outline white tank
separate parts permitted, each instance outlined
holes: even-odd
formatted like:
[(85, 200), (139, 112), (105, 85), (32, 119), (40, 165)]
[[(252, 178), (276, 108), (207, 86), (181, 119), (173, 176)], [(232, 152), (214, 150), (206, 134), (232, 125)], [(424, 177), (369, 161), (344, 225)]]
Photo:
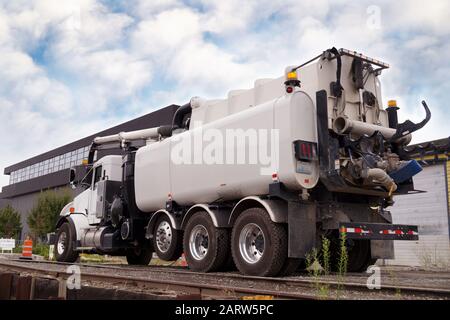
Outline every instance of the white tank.
[[(311, 189), (317, 184), (319, 172), (317, 161), (309, 162), (300, 162), (295, 158), (293, 141), (299, 140), (317, 142), (315, 110), (312, 99), (304, 92), (298, 91), (293, 94), (282, 96), (278, 98), (227, 116), (173, 136), (160, 142), (156, 142), (141, 148), (137, 151), (135, 167), (135, 182), (136, 202), (140, 210), (150, 212), (164, 208), (169, 196), (180, 205), (188, 206), (198, 203), (210, 203), (222, 200), (237, 200), (249, 195), (263, 195), (268, 193), (269, 184), (272, 183), (272, 174), (276, 174), (279, 180), (292, 190)], [(270, 155), (272, 146), (278, 151), (278, 156), (273, 157), (268, 163), (262, 154)], [(246, 150), (244, 163), (239, 163), (237, 153)], [(252, 162), (248, 152), (252, 149), (257, 151), (256, 161)], [(234, 138), (239, 131), (246, 141), (240, 143)], [(279, 143), (278, 147), (272, 143), (266, 143), (265, 138), (270, 142), (272, 134)], [(211, 143), (215, 141), (224, 141), (220, 148)]]

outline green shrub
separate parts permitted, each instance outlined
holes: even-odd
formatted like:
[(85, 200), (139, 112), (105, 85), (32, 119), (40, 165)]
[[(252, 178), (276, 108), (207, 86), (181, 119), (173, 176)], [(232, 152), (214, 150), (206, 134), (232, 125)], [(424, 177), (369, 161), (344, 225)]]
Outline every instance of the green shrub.
[(39, 255), (44, 257), (44, 258), (48, 259), (49, 255), (49, 245), (44, 244), (40, 243), (38, 244), (33, 244), (33, 251), (32, 249), (33, 254)]
[(20, 235), (22, 229), (21, 218), (19, 213), (14, 209), (13, 209), (11, 205), (7, 205), (6, 207), (0, 210), (0, 238), (10, 238), (19, 239)]
[(36, 206), (31, 211), (27, 221), (32, 234), (31, 234), (35, 241), (41, 239), (45, 239), (47, 233), (53, 232), (61, 210), (66, 205), (73, 199), (68, 189), (64, 189), (61, 191), (45, 191), (40, 194)]

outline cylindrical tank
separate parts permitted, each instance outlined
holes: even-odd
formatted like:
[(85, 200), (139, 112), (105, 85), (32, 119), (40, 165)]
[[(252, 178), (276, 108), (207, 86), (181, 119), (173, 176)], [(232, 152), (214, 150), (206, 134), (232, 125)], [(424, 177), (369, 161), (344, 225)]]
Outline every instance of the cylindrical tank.
[(313, 188), (317, 183), (319, 174), (318, 161), (300, 162), (295, 158), (293, 142), (300, 141), (317, 142), (315, 111), (312, 100), (305, 92), (298, 91), (293, 94), (285, 95), (279, 98), (222, 118), (197, 128), (173, 136), (160, 142), (154, 143), (139, 149), (136, 154), (135, 171), (135, 182), (136, 202), (140, 210), (147, 212), (155, 211), (165, 207), (166, 202), (170, 197), (180, 205), (188, 206), (198, 203), (210, 203), (222, 200), (237, 200), (249, 195), (263, 195), (267, 193), (274, 174), (290, 189), (299, 191), (303, 188)]

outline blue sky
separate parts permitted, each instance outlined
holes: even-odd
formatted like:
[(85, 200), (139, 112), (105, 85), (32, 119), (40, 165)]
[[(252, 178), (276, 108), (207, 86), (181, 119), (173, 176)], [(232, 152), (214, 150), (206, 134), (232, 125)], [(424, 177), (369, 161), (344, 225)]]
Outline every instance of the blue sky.
[[(420, 101), (426, 98), (434, 115), (429, 126), (415, 135), (414, 143), (449, 136), (450, 111), (447, 105), (450, 98), (450, 24), (447, 15), (450, 10), (450, 1), (436, 0), (426, 3), (416, 0), (385, 1), (311, 0), (259, 1), (145, 0), (118, 1), (106, 0), (70, 0), (14, 1), (0, 0), (0, 133), (3, 138), (0, 147), (0, 169), (17, 162), (132, 118), (172, 103), (185, 103), (191, 97), (222, 98), (229, 90), (251, 87), (255, 79), (280, 76), (287, 65), (297, 64), (332, 46), (356, 50), (390, 63), (392, 68), (382, 75), (384, 101), (395, 97), (402, 108), (401, 119), (421, 120), (423, 116)], [(8, 177), (0, 176), (0, 186), (8, 183)]]

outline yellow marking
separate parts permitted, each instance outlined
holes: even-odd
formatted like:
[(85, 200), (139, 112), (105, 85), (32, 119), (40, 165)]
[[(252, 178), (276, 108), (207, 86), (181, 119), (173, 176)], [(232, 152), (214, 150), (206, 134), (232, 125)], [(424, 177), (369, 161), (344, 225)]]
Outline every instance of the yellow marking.
[[(423, 157), (416, 157), (415, 160), (419, 161), (423, 160), (427, 161), (428, 160), (435, 160), (436, 158), (434, 155), (429, 155), (422, 158)], [(448, 156), (445, 154), (439, 154), (437, 158), (439, 161), (440, 160), (449, 160)]]
[(262, 295), (256, 295), (254, 296), (244, 296), (243, 295), (242, 300), (274, 300), (274, 296)]
[(450, 213), (450, 159), (448, 162), (447, 160), (446, 167), (447, 183), (448, 203), (448, 208)]

